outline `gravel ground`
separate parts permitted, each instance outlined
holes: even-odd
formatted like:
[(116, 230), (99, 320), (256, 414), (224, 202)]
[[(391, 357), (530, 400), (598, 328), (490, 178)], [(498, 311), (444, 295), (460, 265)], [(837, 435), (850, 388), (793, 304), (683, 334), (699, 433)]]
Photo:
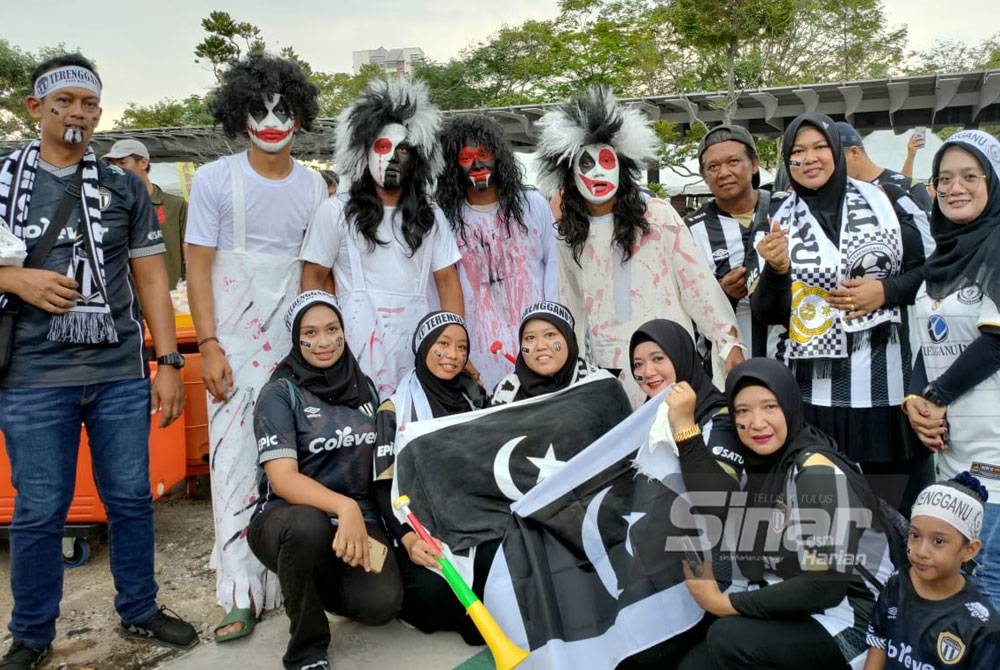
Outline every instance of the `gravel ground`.
[[(178, 656), (181, 652), (123, 638), (117, 632), (119, 621), (113, 607), (114, 591), (108, 563), (107, 545), (102, 542), (91, 543), (91, 557), (82, 567), (65, 571), (64, 594), (53, 653), (42, 667), (48, 669), (138, 670), (158, 667), (165, 660)], [(215, 603), (215, 577), (208, 565), (212, 544), (212, 520), (207, 478), (198, 478), (195, 483), (192, 497), (186, 497), (183, 486), (156, 502), (156, 576), (160, 587), (159, 602), (166, 605), (196, 626), (203, 642), (210, 640), (212, 628), (222, 615), (222, 610)], [(6, 541), (0, 541), (0, 624), (3, 634), (0, 650), (6, 651), (10, 638), (7, 629), (12, 603), (9, 585), (9, 548)]]

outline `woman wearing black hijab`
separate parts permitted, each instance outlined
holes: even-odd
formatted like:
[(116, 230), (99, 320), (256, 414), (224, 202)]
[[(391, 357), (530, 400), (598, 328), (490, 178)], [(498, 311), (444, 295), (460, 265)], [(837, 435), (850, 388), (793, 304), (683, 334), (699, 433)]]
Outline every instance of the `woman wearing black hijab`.
[(980, 590), (1000, 606), (1000, 483), (995, 475), (1000, 472), (1000, 248), (1000, 141), (983, 131), (967, 130), (951, 135), (934, 156), (932, 177), (937, 193), (932, 213), (931, 226), (937, 247), (927, 262), (924, 285), (918, 293), (915, 310), (921, 347), (904, 410), (925, 447), (938, 453), (939, 476), (946, 480), (967, 469), (980, 477), (990, 493), (983, 525), (983, 549), (978, 560), (982, 565), (975, 578)]
[(907, 311), (923, 278), (923, 249), (919, 232), (912, 224), (899, 222), (886, 195), (877, 186), (849, 178), (836, 125), (822, 113), (797, 116), (785, 133), (782, 150), (792, 189), (787, 198), (772, 200), (770, 229), (754, 231), (754, 248), (748, 254), (748, 288), (752, 313), (760, 322), (788, 329), (778, 348), (797, 378), (807, 421), (828, 433), (851, 460), (860, 462), (878, 493), (906, 512), (916, 494), (933, 478), (933, 463), (898, 410), (905, 394), (912, 362)]
[[(480, 409), (486, 405), (486, 392), (465, 370), (469, 357), (469, 337), (465, 322), (459, 315), (445, 310), (427, 314), (418, 324), (412, 342), (416, 367), (400, 381), (394, 394), (379, 407), (377, 414), (378, 437), (375, 462), (376, 490), (380, 508), (396, 544), (396, 554), (403, 580), (404, 596), (401, 618), (427, 634), (441, 630), (457, 630), (469, 644), (483, 644), (482, 638), (444, 580), (430, 571), (438, 567), (432, 550), (408, 525), (400, 523), (393, 514), (391, 503), (391, 486), (395, 465), (393, 449), (397, 428), (412, 421), (426, 420)], [(473, 587), (481, 597), (489, 567), (499, 542), (491, 542), (478, 546), (474, 568), (476, 576)]]
[(737, 479), (743, 470), (743, 450), (736, 436), (724, 395), (716, 388), (702, 365), (690, 335), (680, 324), (664, 319), (656, 319), (644, 323), (632, 336), (630, 342), (630, 361), (633, 377), (650, 400), (676, 383), (685, 382), (696, 392), (697, 400), (694, 416), (710, 451), (723, 467), (731, 469)]
[[(855, 466), (838, 454), (834, 440), (805, 422), (797, 381), (786, 367), (773, 360), (755, 358), (736, 367), (726, 380), (726, 399), (746, 455), (746, 480), (742, 485), (714, 460), (705, 448), (693, 414), (699, 399), (689, 384), (680, 381), (667, 394), (670, 418), (679, 450), (682, 474), (688, 489), (746, 494), (732, 497), (723, 548), (732, 555), (733, 585), (723, 593), (714, 579), (710, 562), (685, 568), (688, 587), (697, 602), (718, 619), (710, 625), (706, 639), (687, 655), (681, 668), (725, 668), (742, 667), (840, 669), (866, 654), (865, 631), (879, 588), (892, 570), (884, 534), (869, 525), (873, 518), (881, 519), (875, 497)], [(871, 585), (852, 566), (861, 562), (870, 572)]]
[(397, 564), (391, 552), (379, 563), (389, 541), (374, 499), (371, 472), (376, 435), (374, 409), (378, 399), (371, 381), (362, 373), (345, 340), (339, 308), (335, 297), (321, 290), (302, 293), (291, 305), (285, 322), (292, 334), (292, 349), (262, 389), (254, 409), (254, 427), (262, 473), (256, 510), (249, 527), (248, 544), (260, 561), (278, 575), (292, 633), (283, 658), (285, 668), (326, 668), (330, 637), (327, 609), (370, 625), (381, 625), (396, 616), (403, 596)]
[(528, 306), (523, 312), (519, 332), (521, 349), (515, 363), (515, 371), (502, 379), (495, 388), (491, 400), (491, 405), (501, 405), (561, 390), (583, 379), (598, 370), (580, 358), (574, 327), (574, 317), (564, 305), (551, 301), (541, 301)]

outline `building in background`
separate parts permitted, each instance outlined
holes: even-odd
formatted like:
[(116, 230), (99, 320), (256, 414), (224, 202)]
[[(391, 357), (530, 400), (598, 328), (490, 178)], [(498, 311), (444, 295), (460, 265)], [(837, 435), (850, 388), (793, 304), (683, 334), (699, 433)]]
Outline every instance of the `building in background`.
[(381, 46), (374, 50), (352, 51), (353, 73), (358, 74), (363, 66), (370, 64), (377, 65), (382, 72), (400, 75), (411, 75), (414, 63), (424, 60), (424, 51), (418, 47), (411, 47), (387, 49)]

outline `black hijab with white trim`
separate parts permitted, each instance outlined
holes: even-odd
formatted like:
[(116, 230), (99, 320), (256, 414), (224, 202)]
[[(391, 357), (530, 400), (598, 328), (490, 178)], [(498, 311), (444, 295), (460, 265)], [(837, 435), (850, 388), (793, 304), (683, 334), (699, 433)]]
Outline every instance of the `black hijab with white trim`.
[(806, 202), (811, 212), (831, 240), (838, 243), (843, 215), (843, 206), (847, 185), (847, 168), (841, 145), (840, 137), (833, 120), (824, 114), (814, 113), (806, 113), (795, 118), (785, 131), (782, 148), (783, 164), (792, 176), (789, 160), (799, 132), (806, 126), (813, 127), (825, 136), (832, 152), (835, 166), (834, 171), (827, 182), (817, 189), (811, 189), (797, 182), (794, 178), (790, 178), (790, 185), (802, 200)]
[(373, 396), (371, 381), (365, 376), (350, 349), (345, 336), (344, 349), (340, 358), (330, 368), (317, 368), (307, 362), (302, 354), (300, 342), (301, 322), (305, 314), (316, 305), (324, 305), (332, 309), (343, 327), (343, 319), (335, 296), (324, 291), (315, 290), (300, 294), (290, 306), (285, 322), (292, 335), (291, 351), (278, 365), (270, 379), (287, 379), (297, 386), (304, 388), (331, 405), (340, 405), (362, 410), (371, 416), (378, 398)]
[(412, 347), (416, 356), (415, 365), (415, 372), (435, 418), (456, 414), (484, 407), (486, 400), (486, 393), (464, 369), (468, 359), (468, 352), (461, 362), (463, 370), (455, 377), (449, 380), (442, 379), (434, 375), (427, 365), (427, 359), (432, 347), (445, 329), (452, 325), (459, 325), (465, 332), (468, 341), (468, 331), (464, 320), (455, 313), (441, 310), (429, 313), (419, 322), (414, 334)]
[(519, 353), (515, 365), (515, 373), (521, 383), (514, 400), (520, 400), (558, 391), (570, 385), (574, 380), (579, 364), (579, 351), (574, 330), (573, 316), (565, 306), (551, 301), (542, 301), (528, 306), (523, 313), (517, 337), (520, 343), (526, 325), (530, 320), (541, 319), (551, 324), (565, 337), (567, 344), (567, 358), (565, 364), (552, 376), (542, 375), (530, 369), (525, 361), (523, 352)]

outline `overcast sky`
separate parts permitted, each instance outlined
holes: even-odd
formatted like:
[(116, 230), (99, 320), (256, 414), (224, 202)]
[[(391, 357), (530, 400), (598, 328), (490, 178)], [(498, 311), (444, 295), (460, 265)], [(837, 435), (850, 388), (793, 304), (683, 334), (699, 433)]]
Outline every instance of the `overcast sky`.
[[(456, 2), (452, 0), (374, 0), (358, 1), (254, 0), (202, 2), (191, 0), (143, 1), (101, 0), (92, 4), (73, 0), (5, 0), (0, 38), (29, 51), (61, 42), (80, 51), (97, 62), (104, 84), (102, 128), (110, 128), (129, 102), (148, 104), (169, 96), (181, 99), (192, 93), (203, 93), (215, 82), (209, 67), (194, 62), (193, 48), (204, 36), (199, 21), (214, 9), (227, 11), (236, 19), (258, 25), (272, 50), (291, 45), (316, 70), (330, 72), (351, 71), (351, 51), (384, 47), (420, 46), (431, 60), (444, 61), (507, 24), (515, 25), (529, 19), (547, 19), (557, 15), (557, 0), (503, 0), (499, 2)], [(926, 48), (938, 38), (959, 39), (974, 44), (1000, 30), (995, 0), (966, 0), (956, 12), (940, 0), (883, 0), (891, 25), (908, 25), (911, 48)]]

